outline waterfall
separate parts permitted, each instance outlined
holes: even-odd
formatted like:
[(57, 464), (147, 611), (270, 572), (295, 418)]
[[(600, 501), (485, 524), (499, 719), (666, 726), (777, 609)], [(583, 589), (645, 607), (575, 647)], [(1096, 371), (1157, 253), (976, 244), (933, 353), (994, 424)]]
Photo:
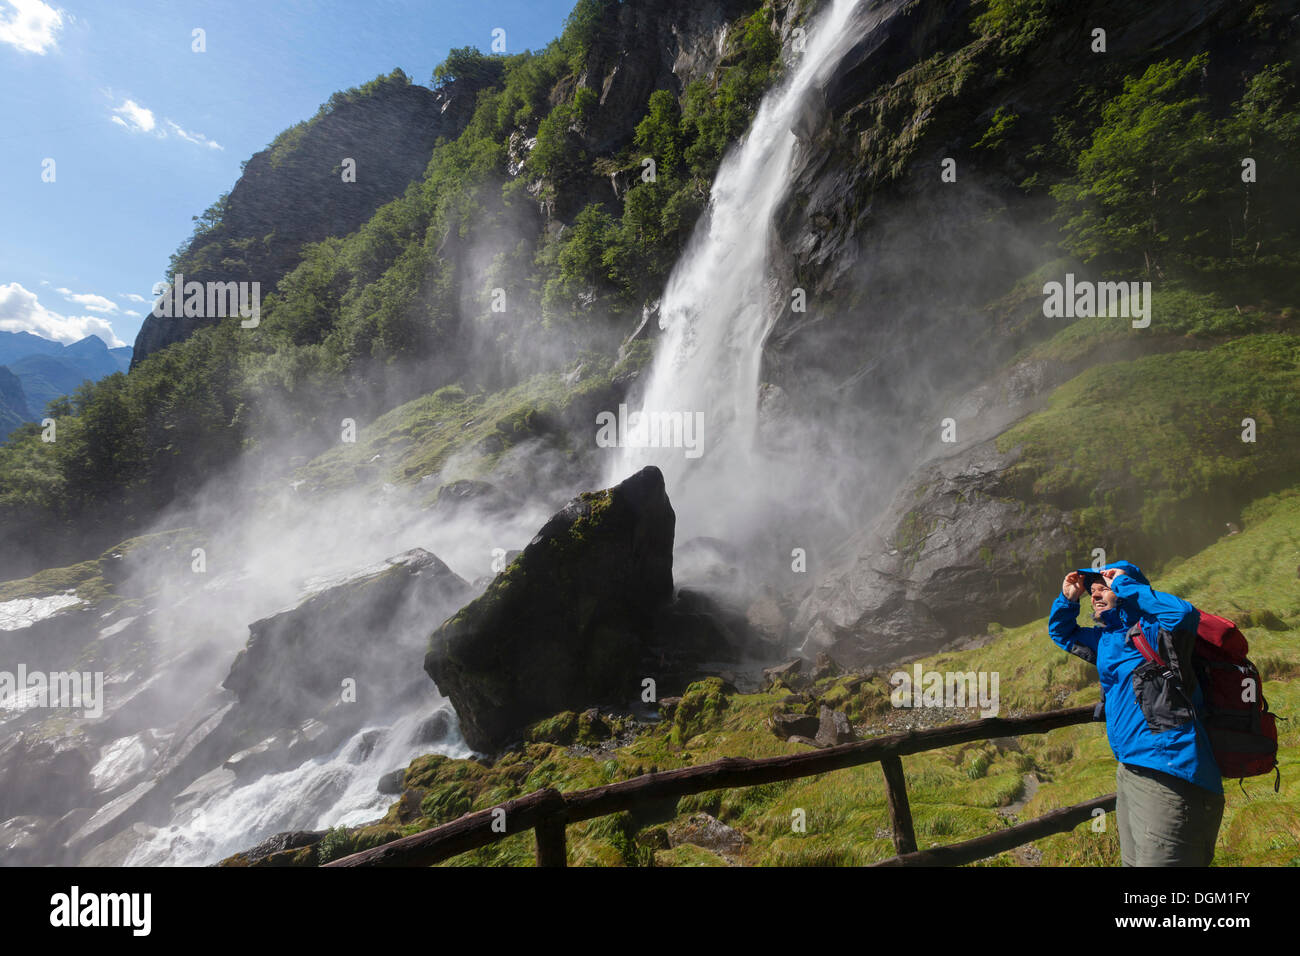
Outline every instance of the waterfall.
[[(657, 448), (653, 429), (620, 446), (607, 478), (610, 485), (650, 463), (662, 469), (680, 524), (698, 535), (722, 535), (751, 518), (763, 495), (764, 460), (756, 446), (759, 380), (763, 345), (782, 307), (789, 307), (791, 289), (775, 289), (767, 258), (773, 215), (788, 189), (797, 141), (792, 129), (799, 123), (809, 92), (823, 83), (858, 37), (847, 27), (860, 0), (835, 0), (809, 30), (789, 80), (765, 96), (745, 140), (725, 156), (714, 181), (710, 206), (668, 280), (660, 305), (661, 336), (643, 394), (640, 422), (663, 422)], [(699, 444), (696, 450), (664, 446), (679, 413), (684, 426), (682, 433)], [(692, 423), (703, 424), (698, 434), (691, 431)]]

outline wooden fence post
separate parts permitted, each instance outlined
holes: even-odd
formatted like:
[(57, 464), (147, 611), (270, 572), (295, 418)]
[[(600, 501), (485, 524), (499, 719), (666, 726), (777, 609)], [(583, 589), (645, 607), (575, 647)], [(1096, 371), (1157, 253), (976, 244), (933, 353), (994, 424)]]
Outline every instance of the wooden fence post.
[(881, 757), (880, 764), (885, 777), (887, 802), (890, 815), (893, 840), (898, 855), (913, 853), (917, 848), (906, 788), (905, 780), (900, 758), (894, 754)]
[(538, 867), (567, 867), (566, 824), (562, 821), (549, 820), (535, 826), (536, 844), (536, 858)]
[(536, 866), (541, 867), (567, 867), (567, 849), (565, 809), (566, 805), (563, 796), (556, 791), (552, 790), (554, 797), (546, 802), (542, 808), (540, 818), (534, 827), (536, 842)]

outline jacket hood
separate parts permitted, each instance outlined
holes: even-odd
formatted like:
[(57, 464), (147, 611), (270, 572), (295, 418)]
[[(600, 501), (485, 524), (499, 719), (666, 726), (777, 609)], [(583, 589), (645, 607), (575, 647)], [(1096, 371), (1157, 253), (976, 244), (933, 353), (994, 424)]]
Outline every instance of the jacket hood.
[[(1143, 585), (1151, 586), (1149, 582), (1139, 567), (1127, 561), (1117, 561), (1105, 566), (1102, 570), (1120, 569)], [(1100, 572), (1091, 568), (1077, 568), (1076, 572), (1084, 577), (1085, 588), (1090, 590), (1092, 583), (1096, 580), (1102, 580)]]
[[(1096, 619), (1098, 623), (1109, 630), (1120, 628), (1127, 630), (1136, 621), (1140, 619), (1140, 615), (1129, 613), (1122, 604), (1105, 612)], [(1101, 570), (1120, 569), (1143, 585), (1150, 586), (1150, 583), (1138, 566), (1126, 561), (1118, 561), (1107, 565)], [(1099, 571), (1090, 568), (1080, 568), (1075, 570), (1083, 577), (1085, 589), (1089, 592), (1094, 581), (1104, 581)]]

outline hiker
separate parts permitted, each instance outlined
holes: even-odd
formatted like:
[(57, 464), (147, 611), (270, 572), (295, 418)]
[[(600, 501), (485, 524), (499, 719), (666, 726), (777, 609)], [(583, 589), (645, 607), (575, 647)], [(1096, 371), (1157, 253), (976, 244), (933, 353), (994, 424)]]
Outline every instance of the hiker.
[[(1197, 715), (1203, 701), (1190, 664), (1200, 613), (1182, 598), (1153, 590), (1138, 566), (1120, 560), (1100, 571), (1081, 569), (1068, 573), (1050, 612), (1049, 635), (1059, 647), (1098, 667), (1108, 740), (1118, 764), (1116, 814), (1123, 866), (1208, 866), (1212, 860), (1224, 806), (1223, 786), (1207, 733)], [(1193, 688), (1188, 697), (1140, 654), (1128, 632), (1139, 625), (1152, 647), (1166, 647), (1183, 688)], [(1078, 627), (1079, 597), (1089, 589), (1097, 627)]]

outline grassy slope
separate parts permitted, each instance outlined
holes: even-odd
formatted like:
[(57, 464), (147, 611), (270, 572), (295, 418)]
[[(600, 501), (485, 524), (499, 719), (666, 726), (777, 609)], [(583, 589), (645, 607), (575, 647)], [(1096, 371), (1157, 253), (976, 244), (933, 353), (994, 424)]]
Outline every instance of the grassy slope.
[[(297, 472), (311, 488), (324, 490), (348, 488), (368, 479), (380, 479), (398, 484), (415, 484), (426, 476), (440, 473), (456, 457), (455, 473), (440, 474), (440, 483), (463, 478), (487, 478), (502, 451), (526, 440), (548, 436), (571, 449), (574, 437), (581, 438), (583, 431), (567, 435), (562, 417), (589, 397), (609, 390), (611, 372), (597, 369), (574, 386), (567, 385), (560, 373), (538, 374), (516, 386), (491, 393), (468, 393), (456, 384), (412, 400), (357, 428), (356, 443), (341, 444), (311, 461)], [(586, 433), (593, 441), (597, 427), (593, 417)], [(615, 367), (615, 372), (627, 368), (626, 363)]]
[[(1245, 625), (1253, 659), (1262, 669), (1270, 709), (1294, 719), (1279, 723), (1282, 792), (1273, 794), (1270, 777), (1225, 783), (1227, 803), (1215, 865), (1300, 865), (1300, 758), (1300, 647), (1300, 593), (1295, 586), (1300, 555), (1300, 487), (1256, 501), (1243, 515), (1244, 529), (1172, 568), (1154, 585), (1241, 621), (1267, 620), (1273, 629)], [(631, 745), (603, 754), (538, 741), (490, 766), (433, 756), (416, 759), (407, 772), (406, 786), (421, 791), (419, 808), (404, 814), (395, 803), (384, 823), (331, 837), (332, 854), (341, 854), (422, 829), (545, 786), (574, 791), (655, 770), (694, 765), (727, 756), (762, 757), (805, 749), (776, 739), (763, 724), (788, 691), (729, 696), (712, 680), (694, 685), (672, 719), (641, 733)], [(882, 774), (870, 764), (813, 778), (684, 798), (676, 807), (678, 817), (703, 809), (744, 833), (746, 846), (730, 861), (698, 846), (653, 849), (656, 823), (635, 822), (626, 813), (569, 827), (570, 865), (858, 865), (893, 855)], [(918, 842), (922, 848), (966, 840), (1114, 790), (1115, 765), (1101, 724), (1088, 724), (1010, 741), (972, 743), (903, 759)], [(1002, 716), (1095, 702), (1100, 697), (1094, 669), (1057, 649), (1047, 638), (1045, 618), (1010, 631), (994, 627), (991, 641), (978, 648), (935, 655), (920, 662), (925, 670), (999, 672)], [(889, 706), (887, 674), (864, 681), (843, 677), (820, 681), (815, 692), (822, 701), (846, 710), (863, 736), (903, 729), (927, 715)], [(977, 865), (1119, 865), (1119, 847), (1111, 816), (1103, 833), (1086, 825)], [(448, 865), (532, 865), (532, 837), (524, 834), (450, 860)], [(1033, 770), (1042, 785), (1013, 818), (999, 810), (1024, 795), (1024, 775)], [(313, 851), (307, 848), (276, 862), (312, 863)], [(791, 832), (792, 814), (806, 811), (806, 833)], [(978, 714), (949, 711), (945, 718), (964, 721)], [(543, 721), (538, 736), (555, 723)]]

